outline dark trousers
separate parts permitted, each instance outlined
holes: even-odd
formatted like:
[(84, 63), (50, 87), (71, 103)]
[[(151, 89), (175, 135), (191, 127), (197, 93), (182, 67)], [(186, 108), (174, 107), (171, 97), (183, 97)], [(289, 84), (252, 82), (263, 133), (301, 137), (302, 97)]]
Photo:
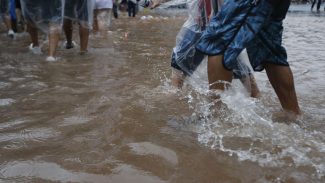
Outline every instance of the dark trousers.
[(114, 3), (113, 6), (113, 14), (115, 18), (118, 18), (118, 5)]
[[(317, 10), (320, 10), (321, 2), (321, 0), (317, 0), (318, 1), (317, 4)], [(314, 0), (313, 1), (311, 8), (312, 10), (316, 2), (316, 0)]]
[(131, 1), (128, 1), (128, 14), (130, 18), (132, 14), (132, 17), (135, 17), (136, 11), (136, 4)]

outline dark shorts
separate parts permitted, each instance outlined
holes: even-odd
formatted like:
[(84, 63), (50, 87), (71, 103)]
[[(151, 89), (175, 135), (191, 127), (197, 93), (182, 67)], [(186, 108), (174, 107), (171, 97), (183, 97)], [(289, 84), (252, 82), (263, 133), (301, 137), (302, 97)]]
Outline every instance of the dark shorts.
[(65, 18), (67, 18), (75, 20), (88, 22), (90, 17), (89, 17), (92, 12), (90, 11), (93, 11), (88, 8), (90, 8), (88, 2), (88, 0), (66, 0), (65, 3)]
[(22, 10), (25, 20), (36, 25), (36, 24), (45, 23), (60, 23), (62, 20), (62, 1), (60, 0), (23, 0), (25, 1), (21, 1), (22, 5)]
[(15, 0), (15, 5), (17, 9), (21, 9), (21, 5), (20, 0)]
[(220, 13), (213, 17), (206, 29), (203, 33), (197, 46), (197, 50), (207, 55), (224, 55), (223, 66), (229, 70), (233, 70), (237, 65), (237, 57), (244, 48), (247, 48), (248, 55), (252, 66), (255, 71), (260, 71), (264, 69), (264, 64), (269, 63), (288, 66), (286, 50), (281, 46), (282, 42), (282, 33), (283, 29), (282, 24), (282, 20), (275, 20), (271, 18), (273, 8), (267, 0), (260, 0), (257, 5), (253, 5), (250, 3), (254, 0), (228, 0), (222, 8)]

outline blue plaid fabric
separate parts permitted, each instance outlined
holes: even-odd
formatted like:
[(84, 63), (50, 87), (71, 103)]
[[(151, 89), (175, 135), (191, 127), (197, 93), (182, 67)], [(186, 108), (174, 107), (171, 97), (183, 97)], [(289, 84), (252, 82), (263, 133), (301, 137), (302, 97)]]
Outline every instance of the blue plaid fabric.
[(212, 18), (206, 29), (203, 33), (196, 47), (197, 50), (207, 55), (224, 55), (223, 66), (229, 70), (233, 70), (238, 65), (237, 58), (241, 51), (246, 47), (252, 67), (256, 71), (264, 70), (263, 63), (271, 63), (279, 65), (288, 65), (286, 52), (285, 48), (281, 46), (282, 42), (282, 33), (283, 29), (282, 24), (282, 20), (278, 20), (272, 19), (273, 13), (273, 6), (266, 0), (260, 0), (255, 6), (251, 3), (255, 0), (228, 0), (223, 6), (220, 12)]
[[(178, 44), (177, 47), (177, 52), (174, 48), (171, 59), (171, 65), (172, 67), (182, 71), (186, 75), (192, 75), (192, 74), (200, 64), (204, 58), (205, 56), (203, 53), (196, 51), (195, 46), (199, 40), (201, 35), (201, 32), (197, 32), (192, 30), (188, 28), (183, 27), (181, 31), (182, 31), (182, 38)], [(182, 56), (177, 56), (180, 55)]]

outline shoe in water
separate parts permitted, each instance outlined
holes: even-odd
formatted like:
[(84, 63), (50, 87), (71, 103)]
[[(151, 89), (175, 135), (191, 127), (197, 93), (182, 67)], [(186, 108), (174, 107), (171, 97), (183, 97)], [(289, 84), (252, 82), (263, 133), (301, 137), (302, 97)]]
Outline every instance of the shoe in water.
[(79, 53), (80, 55), (84, 55), (88, 54), (88, 50), (83, 50), (85, 51), (80, 51)]
[(15, 34), (13, 30), (11, 28), (8, 32), (8, 37), (12, 38), (12, 40), (15, 36)]
[(35, 46), (34, 48), (33, 43), (31, 43), (29, 47), (29, 49), (33, 54), (40, 55), (42, 54), (41, 48), (39, 46)]
[(68, 44), (67, 40), (64, 44), (64, 46), (66, 49), (70, 49), (75, 47), (76, 45), (76, 44), (73, 40), (71, 44)]
[(46, 59), (46, 61), (50, 62), (54, 62), (58, 60), (58, 58), (52, 56), (48, 56)]

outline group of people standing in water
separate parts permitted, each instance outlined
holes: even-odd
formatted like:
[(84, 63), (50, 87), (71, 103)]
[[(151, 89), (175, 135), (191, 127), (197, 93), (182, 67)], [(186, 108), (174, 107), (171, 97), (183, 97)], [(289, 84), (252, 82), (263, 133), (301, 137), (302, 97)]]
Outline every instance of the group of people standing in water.
[[(253, 74), (254, 71), (261, 71), (265, 69), (268, 77), (279, 99), (283, 110), (295, 118), (302, 114), (299, 107), (295, 89), (293, 76), (287, 58), (286, 50), (282, 45), (282, 38), (283, 28), (282, 23), (286, 16), (291, 0), (224, 0), (188, 0), (189, 17), (181, 29), (177, 37), (176, 45), (172, 52), (172, 74), (171, 79), (174, 86), (181, 88), (185, 77), (191, 76), (204, 57), (208, 56), (208, 66), (207, 70), (210, 90), (217, 90), (222, 91), (228, 88), (233, 78), (240, 79), (252, 97), (259, 97), (260, 93)], [(80, 55), (87, 52), (89, 32), (93, 27), (97, 32), (109, 27), (113, 5), (112, 0), (23, 0), (19, 1), (7, 0), (0, 0), (2, 19), (7, 20), (13, 3), (18, 2), (24, 19), (32, 42), (29, 48), (34, 54), (42, 54), (38, 40), (38, 31), (41, 30), (49, 35), (49, 48), (47, 61), (57, 61), (56, 52), (60, 34), (63, 28), (66, 37), (65, 48), (70, 49), (76, 45), (72, 40), (73, 22), (77, 22), (79, 27), (80, 47)], [(141, 0), (139, 4), (152, 9), (169, 0)], [(8, 35), (12, 37), (12, 27), (8, 26)]]
[(76, 22), (79, 28), (80, 46), (80, 54), (87, 53), (88, 41), (90, 30), (96, 33), (102, 33), (106, 32), (111, 23), (111, 19), (113, 6), (113, 0), (0, 0), (0, 10), (1, 16), (5, 23), (8, 32), (8, 36), (14, 38), (16, 29), (24, 27), (29, 34), (31, 39), (31, 43), (29, 46), (30, 51), (35, 54), (42, 54), (42, 52), (38, 38), (39, 31), (40, 31), (48, 35), (49, 44), (48, 55), (46, 58), (47, 61), (55, 61), (59, 58), (56, 57), (56, 52), (62, 30), (65, 34), (66, 40), (64, 44), (66, 49), (74, 48), (76, 43), (72, 40), (73, 28), (73, 23)]

